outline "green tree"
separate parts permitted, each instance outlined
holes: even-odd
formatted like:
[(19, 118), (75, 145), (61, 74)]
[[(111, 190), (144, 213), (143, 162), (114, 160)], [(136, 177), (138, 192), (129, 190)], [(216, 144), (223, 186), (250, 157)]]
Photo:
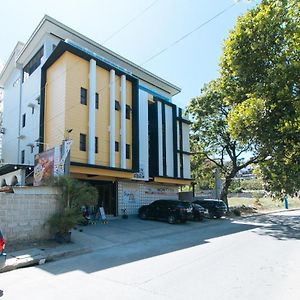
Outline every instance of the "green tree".
[(49, 220), (48, 223), (50, 226), (50, 230), (55, 234), (66, 235), (72, 227), (73, 227), (79, 222), (84, 220), (80, 211), (81, 206), (90, 205), (96, 205), (98, 197), (98, 192), (96, 188), (86, 183), (72, 178), (68, 176), (61, 176), (49, 178), (45, 184), (55, 186), (61, 188), (61, 194), (57, 195), (61, 206), (61, 210), (53, 215)]
[[(247, 152), (251, 151), (254, 153), (254, 148), (251, 140), (241, 142), (237, 139), (233, 138), (229, 130), (228, 123), (228, 117), (231, 111), (231, 106), (225, 101), (226, 96), (221, 87), (220, 80), (216, 80), (211, 82), (203, 88), (200, 96), (192, 99), (188, 106), (187, 111), (191, 115), (193, 123), (191, 127), (191, 147), (193, 156), (199, 155), (200, 159), (204, 157), (211, 162), (218, 168), (224, 177), (224, 181), (220, 197), (223, 200), (228, 204), (227, 196), (230, 185), (237, 172), (251, 164), (257, 163), (266, 158), (256, 154), (248, 160), (243, 158)], [(197, 175), (197, 168), (203, 166), (203, 164), (198, 166), (194, 165), (195, 170), (192, 171)]]
[(234, 29), (225, 42), (223, 55), (221, 61), (221, 88), (225, 96), (225, 101), (231, 108), (228, 117), (229, 132), (231, 136), (245, 144), (252, 140), (256, 155), (267, 158), (261, 165), (262, 176), (271, 191), (293, 193), (300, 188), (300, 158), (299, 154), (300, 144), (300, 2), (296, 0), (262, 0), (260, 4), (239, 18)]

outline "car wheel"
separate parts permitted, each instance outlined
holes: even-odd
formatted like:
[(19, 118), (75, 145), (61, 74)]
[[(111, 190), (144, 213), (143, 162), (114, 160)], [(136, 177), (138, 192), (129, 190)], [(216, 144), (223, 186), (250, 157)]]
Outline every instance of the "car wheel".
[(169, 215), (168, 218), (168, 223), (171, 224), (175, 224), (176, 223), (176, 219), (174, 215)]
[(213, 219), (214, 217), (215, 216), (213, 211), (209, 211), (209, 218)]
[(140, 219), (145, 220), (147, 219), (147, 215), (146, 212), (141, 212), (139, 215)]

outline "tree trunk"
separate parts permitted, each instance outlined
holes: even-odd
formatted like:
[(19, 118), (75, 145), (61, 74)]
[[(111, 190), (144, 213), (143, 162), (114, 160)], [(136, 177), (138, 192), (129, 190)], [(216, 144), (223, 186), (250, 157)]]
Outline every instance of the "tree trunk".
[(232, 178), (230, 177), (226, 177), (225, 180), (221, 193), (220, 198), (222, 200), (226, 203), (227, 207), (227, 211), (229, 211), (228, 199), (227, 194), (228, 196), (228, 190), (230, 185), (232, 181)]

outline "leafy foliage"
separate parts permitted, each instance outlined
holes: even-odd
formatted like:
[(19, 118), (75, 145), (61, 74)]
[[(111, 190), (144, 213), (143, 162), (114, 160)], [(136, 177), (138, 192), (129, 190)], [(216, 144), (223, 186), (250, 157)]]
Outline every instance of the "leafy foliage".
[[(233, 138), (229, 130), (228, 121), (228, 117), (231, 111), (231, 105), (226, 102), (226, 96), (223, 91), (219, 80), (214, 80), (204, 87), (200, 96), (192, 99), (186, 111), (190, 113), (193, 121), (191, 128), (191, 145), (192, 151), (195, 157), (192, 161), (200, 160), (204, 161), (204, 158), (212, 163), (214, 168), (219, 168), (224, 178), (223, 188), (221, 193), (221, 197), (227, 204), (227, 196), (229, 187), (238, 171), (244, 168), (250, 164), (259, 162), (261, 158), (259, 155), (246, 160), (242, 159), (244, 154), (249, 151), (253, 150), (252, 145), (252, 140), (240, 142), (239, 140)], [(202, 174), (197, 169), (203, 169), (203, 163), (200, 165), (192, 165), (197, 171), (193, 170), (194, 174)]]
[(229, 132), (235, 138), (243, 142), (252, 140), (255, 153), (269, 158), (260, 165), (263, 177), (271, 191), (293, 193), (300, 188), (300, 158), (299, 154), (300, 146), (300, 5), (298, 0), (263, 0), (258, 6), (239, 18), (235, 27), (225, 42), (221, 65), (221, 84), (227, 103), (232, 107), (228, 118)]
[(50, 227), (51, 232), (55, 234), (56, 233), (64, 234), (68, 233), (70, 229), (80, 222), (83, 221), (83, 215), (79, 214), (77, 209), (72, 208), (72, 209), (68, 208), (62, 212), (54, 214), (48, 221), (48, 223)]
[[(194, 123), (192, 130), (192, 149), (194, 153), (200, 153), (219, 167), (225, 179), (224, 185), (221, 197), (226, 198), (228, 189), (237, 171), (251, 163), (260, 163), (262, 175), (270, 190), (280, 192), (294, 193), (300, 186), (300, 61), (300, 2), (296, 0), (262, 0), (260, 4), (238, 19), (235, 27), (224, 44), (224, 49), (221, 61), (221, 77), (205, 86), (200, 96), (191, 100), (188, 110), (192, 115)], [(240, 160), (242, 154), (248, 151), (253, 152), (253, 157), (247, 161)], [(229, 159), (231, 163), (225, 163), (225, 159)]]
[(59, 195), (59, 199), (62, 205), (62, 211), (53, 215), (49, 220), (48, 223), (50, 226), (50, 230), (54, 233), (58, 233), (65, 234), (78, 223), (84, 220), (80, 211), (80, 207), (84, 205), (96, 205), (98, 197), (98, 192), (96, 188), (87, 184), (87, 183), (79, 181), (68, 176), (51, 177), (47, 183), (56, 186), (60, 187), (62, 193)]
[(79, 208), (84, 205), (97, 205), (98, 192), (96, 188), (92, 186), (85, 182), (80, 181), (72, 178), (68, 176), (60, 176), (58, 177), (53, 177), (50, 179), (52, 185), (60, 187), (62, 192), (60, 196), (60, 200), (65, 208)]

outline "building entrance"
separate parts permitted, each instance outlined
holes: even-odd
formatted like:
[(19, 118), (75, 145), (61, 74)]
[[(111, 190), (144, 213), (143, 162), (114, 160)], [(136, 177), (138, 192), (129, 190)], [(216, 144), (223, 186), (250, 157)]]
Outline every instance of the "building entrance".
[(94, 181), (92, 182), (91, 182), (93, 186), (97, 188), (98, 192), (98, 203), (97, 207), (103, 207), (107, 215), (112, 215), (116, 216), (117, 214), (117, 185), (115, 182), (103, 181)]

